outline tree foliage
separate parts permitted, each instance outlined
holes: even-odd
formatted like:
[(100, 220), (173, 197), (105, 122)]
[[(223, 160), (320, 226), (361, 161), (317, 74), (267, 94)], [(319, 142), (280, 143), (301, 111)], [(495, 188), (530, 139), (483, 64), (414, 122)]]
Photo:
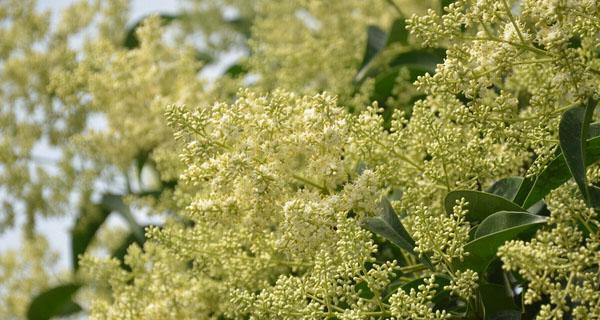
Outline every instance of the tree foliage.
[[(184, 2), (180, 13), (151, 15), (130, 23), (128, 1), (80, 1), (65, 9), (55, 24), (49, 13), (39, 12), (33, 0), (0, 2), (0, 182), (3, 204), (1, 228), (23, 230), (22, 255), (10, 250), (0, 254), (0, 318), (44, 319), (81, 314), (97, 319), (582, 319), (600, 317), (599, 167), (600, 142), (596, 108), (600, 97), (600, 5), (595, 1), (511, 0), (491, 1), (332, 0), (328, 1), (213, 0)], [(71, 269), (54, 276), (50, 266), (56, 259), (35, 225), (42, 218), (66, 214), (73, 215)], [(243, 56), (209, 81), (200, 76), (219, 64), (220, 57), (235, 51)], [(162, 223), (146, 226), (139, 222), (139, 215), (159, 216)], [(117, 214), (127, 223), (121, 229), (105, 222)]]

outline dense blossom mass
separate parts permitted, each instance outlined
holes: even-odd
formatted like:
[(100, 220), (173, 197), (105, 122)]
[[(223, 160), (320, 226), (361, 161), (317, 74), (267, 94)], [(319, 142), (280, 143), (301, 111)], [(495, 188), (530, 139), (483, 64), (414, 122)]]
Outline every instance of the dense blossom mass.
[[(53, 26), (48, 13), (37, 13), (34, 1), (0, 1), (0, 181), (3, 203), (1, 228), (17, 228), (14, 220), (24, 221), (23, 258), (11, 251), (0, 254), (0, 318), (24, 319), (33, 296), (59, 283), (78, 283), (74, 301), (93, 319), (431, 319), (491, 317), (490, 288), (520, 282), (509, 294), (508, 304), (539, 319), (600, 318), (600, 218), (576, 178), (562, 184), (528, 209), (545, 223), (528, 234), (500, 242), (493, 262), (480, 268), (468, 263), (482, 222), (473, 219), (475, 204), (464, 197), (447, 204), (447, 195), (456, 190), (487, 191), (501, 178), (523, 176), (525, 182), (540, 176), (561, 154), (560, 117), (571, 108), (600, 99), (600, 3), (594, 0), (452, 1), (337, 0), (325, 1), (214, 0), (185, 2), (182, 17), (150, 16), (128, 34), (128, 3), (124, 0), (76, 2)], [(73, 233), (83, 232), (114, 211), (122, 212), (133, 232), (98, 224), (84, 248), (72, 272), (53, 275), (49, 265), (57, 260), (35, 227), (40, 217), (79, 212)], [(243, 50), (248, 55), (213, 82), (204, 81), (197, 73), (219, 55), (232, 50)], [(392, 214), (412, 241), (394, 238), (371, 227), (383, 214)], [(147, 226), (140, 240), (135, 219), (125, 207), (164, 218), (164, 224)], [(600, 168), (593, 163), (583, 175), (591, 185), (600, 182)], [(42, 145), (56, 151), (57, 159), (47, 159), (36, 152)], [(378, 53), (376, 39), (380, 30), (389, 30)], [(599, 136), (597, 126), (591, 123), (588, 137)]]

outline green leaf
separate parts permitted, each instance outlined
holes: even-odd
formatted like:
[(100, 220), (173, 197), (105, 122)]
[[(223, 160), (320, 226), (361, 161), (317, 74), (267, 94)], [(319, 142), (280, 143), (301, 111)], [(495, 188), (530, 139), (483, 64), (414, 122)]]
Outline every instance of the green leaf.
[[(527, 208), (533, 205), (543, 198), (552, 190), (560, 186), (571, 178), (571, 174), (562, 153), (554, 158), (547, 166), (545, 170), (540, 173), (536, 178), (534, 183), (531, 189), (523, 203), (523, 207)], [(600, 137), (595, 137), (587, 141), (586, 150), (586, 159), (585, 164), (588, 166), (597, 162), (600, 158)]]
[(521, 207), (529, 209), (529, 207), (527, 207), (523, 206), (523, 204), (528, 195), (532, 188), (535, 182), (535, 177), (529, 177), (523, 179), (521, 184), (517, 193), (512, 201), (512, 202), (521, 206)]
[(136, 222), (128, 207), (123, 201), (121, 195), (107, 194), (103, 194), (100, 204), (86, 204), (80, 209), (80, 213), (71, 232), (72, 265), (74, 270), (78, 270), (78, 259), (79, 255), (84, 254), (97, 232), (104, 222), (112, 212), (117, 212), (122, 215), (127, 222), (138, 243), (143, 243), (145, 239), (143, 228)]
[[(404, 227), (401, 223), (397, 215), (388, 200), (384, 198), (381, 203), (382, 207), (382, 213), (380, 216), (366, 219), (364, 223), (366, 228), (372, 232), (379, 235), (393, 243), (395, 245), (418, 257), (419, 255), (414, 251), (415, 243)], [(434, 268), (427, 257), (423, 256), (420, 260), (425, 265), (431, 269)]]
[[(123, 44), (124, 48), (133, 49), (139, 47), (140, 44), (136, 34), (137, 29), (142, 25), (143, 21), (150, 16), (144, 16), (133, 24), (127, 31)], [(164, 14), (159, 15), (164, 25), (168, 24), (177, 19), (182, 17), (178, 15)]]
[(370, 299), (374, 297), (374, 294), (369, 287), (367, 282), (362, 281), (355, 285), (355, 290), (358, 294), (359, 297), (365, 299)]
[(446, 212), (452, 215), (453, 208), (460, 199), (464, 198), (468, 203), (465, 208), (469, 210), (467, 214), (466, 219), (471, 222), (481, 221), (492, 214), (501, 211), (515, 211), (526, 212), (526, 210), (514, 203), (500, 196), (493, 194), (478, 191), (466, 190), (455, 190), (457, 191), (452, 191), (447, 194), (444, 203)]
[(559, 134), (560, 146), (567, 165), (585, 200), (589, 207), (592, 205), (592, 200), (586, 177), (586, 148), (589, 126), (596, 104), (595, 100), (589, 99), (587, 105), (575, 107), (568, 110), (562, 116), (559, 127)]
[(465, 252), (468, 252), (463, 261), (454, 261), (459, 269), (470, 269), (477, 272), (483, 272), (487, 267), (496, 257), (497, 249), (507, 241), (517, 239), (529, 239), (546, 221), (545, 217), (530, 214), (523, 212), (514, 212), (500, 211), (486, 218), (479, 226), (476, 232), (476, 238), (463, 247)]
[(484, 320), (516, 320), (521, 319), (521, 312), (514, 302), (513, 298), (506, 294), (507, 291), (505, 287), (501, 285), (488, 283), (481, 283), (479, 286), (480, 299), (484, 308)]
[(39, 294), (33, 298), (28, 308), (27, 317), (30, 320), (46, 320), (56, 316), (67, 316), (81, 311), (82, 309), (77, 303), (73, 302), (72, 297), (78, 290), (81, 286), (78, 284), (65, 284), (50, 289)]
[(84, 254), (87, 248), (94, 238), (97, 231), (107, 218), (111, 211), (99, 205), (89, 203), (82, 206), (73, 228), (71, 231), (71, 242), (72, 262), (73, 270), (78, 270), (78, 259), (79, 255)]
[(408, 39), (409, 33), (406, 27), (406, 22), (403, 17), (395, 20), (392, 25), (389, 34), (386, 45), (387, 46), (393, 43), (399, 43), (403, 45), (408, 45)]
[(523, 212), (504, 211), (500, 211), (489, 216), (480, 223), (476, 230), (475, 235), (476, 239), (512, 228), (530, 224), (546, 223), (547, 219), (546, 217)]
[(495, 194), (504, 198), (512, 202), (515, 198), (519, 192), (521, 186), (525, 178), (516, 176), (514, 177), (510, 177), (499, 180), (493, 184), (487, 192), (490, 193)]

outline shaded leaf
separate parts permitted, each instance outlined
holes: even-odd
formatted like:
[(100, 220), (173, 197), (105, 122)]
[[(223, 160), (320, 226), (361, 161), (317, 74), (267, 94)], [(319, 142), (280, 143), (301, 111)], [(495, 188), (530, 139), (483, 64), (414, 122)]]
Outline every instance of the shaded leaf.
[(374, 293), (372, 291), (369, 287), (367, 282), (363, 281), (355, 285), (355, 290), (358, 294), (359, 297), (365, 299), (370, 299), (374, 297)]
[(467, 214), (466, 219), (471, 222), (481, 221), (492, 214), (501, 211), (515, 211), (526, 212), (526, 210), (514, 203), (500, 196), (493, 194), (478, 191), (466, 190), (455, 190), (457, 191), (452, 191), (447, 194), (444, 203), (446, 212), (450, 215), (453, 211), (453, 208), (460, 199), (464, 198), (468, 203), (465, 208), (469, 210)]
[(425, 69), (433, 73), (437, 65), (443, 62), (446, 55), (445, 49), (435, 48), (427, 49), (418, 49), (405, 52), (401, 53), (394, 57), (390, 63), (390, 67), (405, 65), (413, 66), (417, 66)]
[[(397, 215), (388, 200), (384, 198), (381, 203), (382, 207), (382, 213), (380, 216), (366, 219), (364, 223), (366, 228), (372, 232), (379, 235), (401, 248), (418, 257), (418, 254), (414, 251), (415, 243), (404, 227), (401, 223)], [(430, 268), (434, 268), (428, 258), (424, 256), (420, 260), (425, 265)]]
[[(556, 156), (536, 178), (534, 183), (529, 193), (523, 203), (523, 208), (528, 208), (545, 197), (551, 191), (557, 188), (571, 178), (571, 174), (562, 152)], [(585, 147), (585, 165), (589, 166), (600, 160), (600, 137), (598, 136), (588, 140)]]
[(79, 215), (71, 232), (72, 265), (74, 270), (78, 270), (78, 259), (79, 255), (84, 254), (87, 249), (94, 238), (98, 230), (112, 212), (117, 212), (122, 215), (127, 222), (138, 243), (143, 243), (145, 239), (143, 229), (135, 220), (128, 207), (123, 201), (121, 195), (107, 194), (103, 194), (100, 204), (88, 204), (81, 207)]
[(512, 201), (514, 203), (524, 208), (529, 209), (529, 207), (527, 207), (523, 206), (523, 204), (534, 184), (536, 179), (535, 177), (529, 177), (523, 179), (521, 184), (517, 193)]
[(99, 205), (88, 204), (81, 207), (79, 214), (72, 230), (71, 231), (71, 257), (73, 270), (78, 270), (78, 259), (79, 255), (84, 254), (87, 248), (95, 236), (97, 231), (107, 218), (111, 211)]
[(590, 99), (586, 107), (580, 106), (567, 110), (562, 116), (559, 127), (559, 134), (560, 146), (567, 165), (585, 200), (590, 205), (591, 198), (587, 183), (586, 172), (585, 156), (589, 125), (595, 106), (595, 102)]
[(484, 310), (484, 320), (516, 320), (521, 319), (521, 312), (514, 302), (512, 297), (506, 294), (506, 288), (502, 285), (487, 283), (481, 283), (479, 287), (480, 297)]
[(444, 11), (443, 9), (456, 1), (457, 0), (441, 0), (440, 4), (442, 11), (443, 13)]
[(359, 70), (355, 78), (355, 82), (360, 82), (365, 76), (368, 70), (368, 66), (378, 53), (385, 47), (387, 40), (387, 33), (378, 27), (371, 25), (367, 29), (367, 44), (363, 58), (358, 69)]
[(588, 139), (589, 139), (600, 136), (600, 122), (594, 122), (589, 125), (588, 134)]
[(80, 306), (72, 300), (73, 295), (77, 292), (80, 287), (80, 284), (65, 284), (50, 289), (39, 294), (33, 298), (28, 308), (27, 317), (30, 320), (46, 320), (56, 316), (67, 316), (78, 312), (82, 310)]
[(406, 27), (406, 22), (403, 17), (395, 20), (392, 25), (387, 40), (386, 46), (393, 43), (397, 42), (404, 45), (408, 45), (408, 39), (409, 33)]
[[(554, 158), (547, 166), (545, 170), (538, 175), (532, 187), (523, 204), (526, 209), (545, 197), (550, 191), (560, 186), (571, 178), (571, 174), (562, 153)], [(587, 141), (585, 158), (586, 157), (585, 165), (588, 166), (593, 164), (600, 160), (600, 137), (595, 137)]]
[(406, 68), (408, 70), (409, 74), (408, 80), (412, 82), (416, 81), (419, 75), (420, 77), (431, 70), (424, 67), (411, 65), (412, 66), (397, 66), (385, 71), (378, 75), (375, 79), (374, 89), (371, 96), (371, 100), (378, 101), (382, 104), (386, 101), (388, 97), (392, 96), (394, 87), (396, 83), (396, 80), (398, 77), (402, 68)]

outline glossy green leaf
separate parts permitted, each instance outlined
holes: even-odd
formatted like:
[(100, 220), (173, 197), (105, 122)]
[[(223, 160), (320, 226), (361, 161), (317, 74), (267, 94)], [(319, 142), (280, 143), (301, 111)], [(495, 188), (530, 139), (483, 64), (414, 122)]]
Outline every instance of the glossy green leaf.
[[(547, 166), (545, 170), (538, 175), (528, 195), (523, 204), (523, 207), (528, 207), (534, 204), (540, 200), (552, 190), (560, 186), (571, 178), (571, 174), (562, 153), (554, 158)], [(600, 137), (596, 137), (589, 140), (586, 147), (586, 165), (588, 166), (600, 160)]]
[(501, 211), (515, 211), (526, 212), (526, 210), (514, 203), (498, 195), (478, 191), (466, 190), (456, 190), (448, 193), (444, 202), (446, 212), (450, 215), (453, 211), (453, 208), (460, 199), (464, 198), (468, 204), (465, 208), (469, 210), (466, 217), (467, 220), (472, 222), (481, 221), (492, 214)]
[(111, 211), (97, 204), (85, 204), (80, 209), (79, 214), (71, 231), (71, 257), (73, 270), (78, 270), (78, 263), (79, 255), (84, 254), (87, 248), (95, 236), (97, 231), (107, 218)]
[[(527, 208), (536, 203), (548, 194), (549, 192), (563, 184), (571, 178), (571, 173), (562, 153), (560, 153), (547, 165), (546, 169), (537, 176), (531, 189), (523, 203), (523, 207)], [(596, 136), (588, 140), (585, 149), (585, 164), (588, 166), (593, 164), (600, 160), (600, 136)]]
[[(397, 246), (418, 257), (418, 254), (414, 251), (415, 243), (411, 236), (408, 233), (400, 221), (396, 213), (387, 199), (384, 199), (381, 204), (382, 206), (382, 213), (380, 216), (366, 219), (364, 223), (365, 227), (372, 232), (381, 236)], [(424, 256), (419, 260), (429, 268), (433, 268), (428, 258)]]
[(510, 177), (499, 180), (493, 184), (487, 192), (490, 193), (495, 194), (504, 198), (512, 202), (514, 200), (518, 193), (522, 184), (523, 184), (524, 178), (515, 176), (516, 177)]
[(559, 127), (559, 134), (560, 146), (567, 165), (584, 198), (589, 206), (591, 203), (591, 197), (587, 182), (586, 173), (586, 146), (590, 122), (596, 105), (595, 101), (590, 99), (585, 107), (580, 106), (567, 110), (562, 116)]
[(464, 269), (468, 268), (478, 272), (483, 272), (487, 267), (496, 257), (497, 249), (507, 241), (517, 239), (529, 239), (534, 233), (538, 229), (545, 223), (547, 218), (522, 212), (511, 212), (501, 211), (490, 216), (482, 221), (476, 232), (479, 236), (464, 246), (464, 251), (469, 253), (462, 261), (454, 261), (459, 269)]
[(519, 187), (519, 189), (512, 202), (524, 208), (529, 209), (529, 207), (525, 207), (523, 204), (524, 203), (534, 184), (536, 179), (535, 177), (529, 177), (523, 179)]
[(479, 286), (480, 297), (484, 310), (484, 320), (517, 320), (521, 319), (521, 312), (514, 302), (512, 297), (506, 294), (506, 289), (502, 285), (487, 283), (481, 283)]
[(28, 308), (27, 315), (27, 320), (46, 320), (58, 316), (67, 316), (78, 312), (82, 310), (82, 308), (72, 300), (73, 295), (77, 292), (80, 287), (80, 284), (65, 284), (50, 289), (39, 294), (33, 298)]
[(548, 220), (546, 217), (523, 212), (505, 211), (500, 211), (489, 216), (480, 223), (476, 230), (475, 235), (476, 239), (512, 228), (530, 224), (537, 224), (544, 223)]

